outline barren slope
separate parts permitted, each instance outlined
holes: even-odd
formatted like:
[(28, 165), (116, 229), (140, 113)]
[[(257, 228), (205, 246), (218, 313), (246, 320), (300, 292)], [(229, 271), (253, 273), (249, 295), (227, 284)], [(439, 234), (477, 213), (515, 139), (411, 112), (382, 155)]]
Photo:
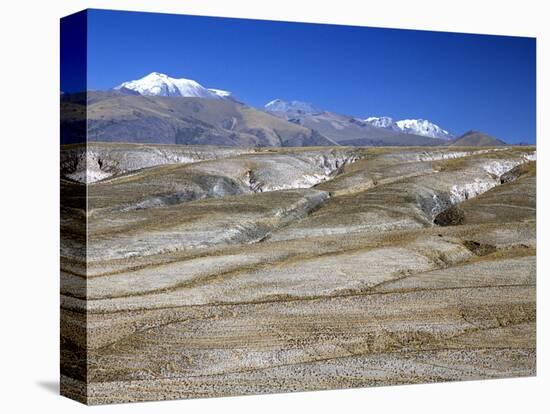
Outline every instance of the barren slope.
[[(536, 245), (534, 148), (372, 148), (321, 148), (257, 150), (168, 146), (124, 146), (124, 152), (109, 144), (96, 143), (86, 154), (74, 147), (67, 148), (65, 158), (66, 214), (62, 264), (63, 392), (93, 403), (208, 396), (535, 375), (535, 283)], [(87, 265), (81, 256), (83, 210), (79, 178), (89, 175), (77, 163), (92, 157), (95, 153), (94, 176), (107, 174), (88, 183)], [(86, 354), (89, 362), (84, 368), (77, 361)]]

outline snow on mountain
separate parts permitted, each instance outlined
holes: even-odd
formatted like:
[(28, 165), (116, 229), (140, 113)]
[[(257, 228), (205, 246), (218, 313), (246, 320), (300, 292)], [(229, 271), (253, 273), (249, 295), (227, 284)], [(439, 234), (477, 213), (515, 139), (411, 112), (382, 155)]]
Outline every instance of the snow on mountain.
[(179, 79), (173, 78), (161, 73), (153, 72), (141, 79), (124, 82), (113, 89), (119, 90), (122, 89), (131, 90), (145, 96), (191, 97), (219, 99), (227, 99), (231, 96), (231, 92), (215, 89), (207, 89), (197, 82), (193, 80), (183, 78)]
[(210, 88), (209, 87), (208, 91), (216, 95), (221, 98), (230, 99), (234, 98), (233, 97), (233, 94), (230, 92), (225, 90)]
[(285, 101), (280, 99), (276, 99), (267, 103), (264, 107), (267, 111), (282, 112), (298, 112), (298, 111), (306, 113), (315, 113), (322, 112), (317, 108), (309, 103), (298, 101)]
[(395, 122), (400, 130), (404, 132), (428, 137), (445, 139), (450, 140), (454, 138), (452, 134), (433, 123), (427, 120), (419, 119), (406, 119)]
[[(454, 136), (437, 125), (426, 120), (420, 119), (407, 119), (398, 121), (394, 121), (391, 117), (385, 116), (379, 117), (370, 117), (362, 121), (375, 127), (410, 134), (433, 138), (438, 138), (448, 140), (452, 140)], [(312, 114), (322, 112), (322, 111), (309, 103), (298, 101), (287, 101), (280, 99), (276, 99), (271, 101), (264, 106), (265, 110), (273, 112), (299, 112)]]
[(362, 121), (364, 122), (372, 125), (379, 128), (383, 128), (387, 129), (398, 130), (397, 126), (391, 117), (383, 116), (381, 117), (370, 117)]
[(383, 116), (384, 117), (369, 117), (363, 121), (376, 127), (388, 129), (405, 133), (440, 139), (450, 140), (454, 138), (452, 134), (433, 123), (427, 120), (421, 119), (409, 119), (394, 121), (392, 118)]

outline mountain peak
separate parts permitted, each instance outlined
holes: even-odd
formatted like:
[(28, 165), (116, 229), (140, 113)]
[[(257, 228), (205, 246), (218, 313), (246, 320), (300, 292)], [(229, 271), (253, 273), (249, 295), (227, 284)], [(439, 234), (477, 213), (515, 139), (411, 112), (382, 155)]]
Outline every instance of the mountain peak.
[(433, 123), (424, 119), (405, 119), (394, 122), (392, 118), (385, 116), (380, 117), (369, 117), (363, 121), (379, 128), (389, 129), (400, 132), (433, 138), (438, 138), (448, 140), (455, 138), (452, 134)]
[(217, 99), (227, 99), (231, 97), (231, 93), (227, 91), (216, 89), (208, 89), (204, 87), (195, 80), (182, 78), (173, 78), (163, 73), (157, 72), (152, 72), (140, 79), (124, 82), (114, 88), (117, 90), (130, 90), (145, 96), (191, 97), (195, 97)]
[(161, 77), (168, 78), (168, 75), (158, 72), (152, 72), (148, 75), (145, 76), (148, 77)]
[(435, 138), (439, 138), (449, 140), (453, 139), (453, 135), (446, 130), (443, 129), (434, 123), (424, 119), (406, 119), (395, 122), (397, 125), (403, 132)]
[(488, 135), (480, 131), (471, 129), (473, 130), (469, 130), (463, 134), (460, 138), (471, 135)]
[(459, 146), (496, 146), (507, 145), (504, 141), (482, 132), (473, 130), (470, 130), (454, 140), (450, 145)]
[(294, 112), (313, 113), (317, 113), (322, 111), (309, 103), (295, 100), (291, 101), (287, 101), (280, 99), (274, 99), (266, 104), (264, 107), (267, 111), (280, 112)]
[(379, 117), (369, 117), (362, 122), (364, 122), (372, 125), (379, 128), (391, 129), (392, 130), (397, 130), (395, 123), (391, 117), (386, 116), (383, 116)]

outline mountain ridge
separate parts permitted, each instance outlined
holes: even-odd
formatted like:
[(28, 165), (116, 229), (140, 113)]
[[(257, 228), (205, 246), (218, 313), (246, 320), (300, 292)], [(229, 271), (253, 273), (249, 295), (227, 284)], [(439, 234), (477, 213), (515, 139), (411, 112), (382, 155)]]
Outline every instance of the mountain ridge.
[[(359, 121), (377, 128), (391, 131), (437, 139), (451, 140), (455, 137), (451, 133), (432, 122), (424, 119), (407, 119), (395, 121), (390, 117), (386, 116), (376, 117), (372, 116), (365, 119), (361, 119), (355, 118)], [(293, 114), (299, 116), (305, 114), (312, 115), (326, 113), (324, 114), (334, 113), (319, 108), (310, 103), (296, 100), (288, 101), (278, 98), (266, 103), (263, 109), (269, 112), (276, 113), (281, 117), (280, 113)]]
[(362, 146), (404, 146), (427, 145), (444, 145), (446, 141), (440, 139), (411, 134), (400, 131), (377, 127), (354, 117), (320, 109), (308, 103), (299, 101), (285, 101), (281, 99), (276, 99), (265, 105), (264, 110), (273, 115), (292, 123), (300, 125), (317, 131), (322, 135), (341, 145)]
[(70, 134), (82, 136), (83, 132), (89, 141), (199, 145), (210, 145), (244, 147), (333, 146), (337, 144), (311, 129), (285, 121), (270, 114), (231, 100), (190, 97), (177, 97), (129, 95), (116, 90), (88, 92), (85, 97), (69, 96), (62, 99), (62, 128), (69, 135), (65, 141), (72, 141)]
[[(137, 80), (127, 81), (107, 91), (89, 91), (83, 95), (62, 93), (61, 100), (68, 116), (61, 115), (66, 135), (79, 135), (78, 139), (82, 140), (83, 126), (87, 125), (86, 134), (91, 141), (166, 143), (241, 146), (370, 146), (505, 145), (503, 141), (482, 133), (471, 131), (457, 138), (439, 126), (425, 119), (409, 119), (394, 121), (391, 117), (385, 116), (362, 119), (325, 110), (307, 102), (292, 100), (274, 99), (259, 110), (236, 100), (231, 92), (223, 89), (207, 88), (194, 80), (183, 78), (176, 79), (160, 72), (153, 72)], [(83, 124), (81, 118), (87, 116), (87, 123)]]
[(316, 113), (323, 111), (310, 103), (295, 100), (291, 101), (286, 101), (278, 98), (271, 101), (264, 105), (264, 109), (270, 112), (293, 112)]

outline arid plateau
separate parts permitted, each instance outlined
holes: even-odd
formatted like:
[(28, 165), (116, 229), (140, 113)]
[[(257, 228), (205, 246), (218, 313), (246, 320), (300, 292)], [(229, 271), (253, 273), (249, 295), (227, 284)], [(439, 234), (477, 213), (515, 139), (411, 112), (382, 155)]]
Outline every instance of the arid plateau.
[(90, 404), (383, 385), (525, 376), (536, 374), (536, 156), (534, 147), (345, 147), (263, 148), (90, 142), (86, 145), (64, 145), (61, 154), (62, 218), (62, 393)]

